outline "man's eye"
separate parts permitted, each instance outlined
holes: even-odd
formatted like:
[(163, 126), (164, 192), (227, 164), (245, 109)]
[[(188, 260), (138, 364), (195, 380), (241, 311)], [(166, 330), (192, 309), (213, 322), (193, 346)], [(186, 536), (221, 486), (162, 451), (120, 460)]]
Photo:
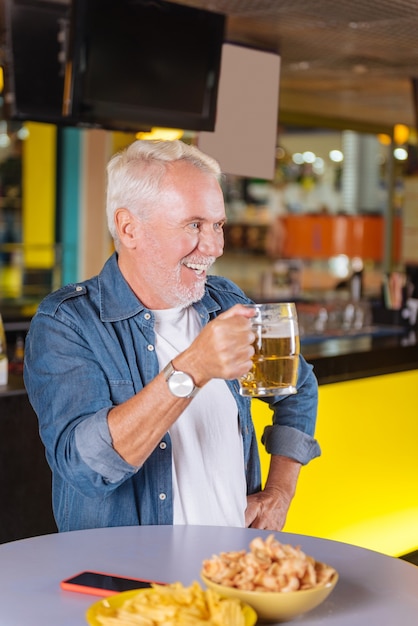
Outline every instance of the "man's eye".
[(224, 227), (224, 222), (214, 223), (214, 230), (218, 232), (222, 232)]
[(192, 228), (194, 230), (199, 230), (200, 226), (200, 223), (198, 222), (194, 222), (189, 224), (190, 228)]

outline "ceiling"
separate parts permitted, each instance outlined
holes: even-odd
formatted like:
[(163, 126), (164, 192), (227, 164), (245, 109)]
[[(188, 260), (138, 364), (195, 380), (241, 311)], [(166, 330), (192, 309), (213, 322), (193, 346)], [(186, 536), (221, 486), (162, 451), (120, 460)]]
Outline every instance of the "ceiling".
[[(416, 127), (416, 115), (412, 84), (412, 79), (418, 76), (418, 0), (179, 0), (183, 4), (227, 14), (227, 27), (226, 38), (230, 42), (243, 44), (280, 53), (281, 63), (279, 110), (279, 123), (388, 132), (394, 124), (401, 123)], [(4, 42), (3, 18), (0, 10), (0, 34)], [(0, 9), (5, 1), (0, 0)]]
[(279, 52), (281, 56), (281, 69), (279, 111), (279, 122), (376, 131), (386, 131), (399, 122), (415, 128), (416, 124), (412, 79), (418, 75), (418, 0), (181, 0), (182, 4), (218, 11), (227, 15), (227, 40)]

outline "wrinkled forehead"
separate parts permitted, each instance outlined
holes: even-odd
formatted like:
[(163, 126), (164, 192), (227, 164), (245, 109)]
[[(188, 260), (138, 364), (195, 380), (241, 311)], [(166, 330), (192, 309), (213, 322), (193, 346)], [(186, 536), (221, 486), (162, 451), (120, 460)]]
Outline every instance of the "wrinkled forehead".
[(216, 176), (212, 173), (205, 172), (190, 163), (182, 162), (172, 163), (161, 181), (156, 210), (161, 214), (165, 212), (167, 216), (171, 215), (181, 220), (195, 219), (201, 221), (219, 222), (225, 220), (225, 207), (222, 189)]

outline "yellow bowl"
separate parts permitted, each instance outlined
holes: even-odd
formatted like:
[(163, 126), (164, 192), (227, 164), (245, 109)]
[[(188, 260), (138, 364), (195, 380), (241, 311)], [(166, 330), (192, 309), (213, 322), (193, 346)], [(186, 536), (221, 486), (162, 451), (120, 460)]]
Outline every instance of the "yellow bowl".
[[(108, 615), (109, 609), (119, 609), (124, 605), (127, 600), (130, 600), (139, 594), (151, 595), (157, 593), (154, 589), (144, 589), (132, 590), (120, 593), (104, 598), (90, 606), (86, 613), (86, 617), (87, 623), (91, 626), (102, 626), (102, 622), (99, 618)], [(254, 609), (247, 604), (241, 602), (241, 610), (244, 617), (245, 626), (254, 626), (257, 621), (257, 615)], [(140, 613), (138, 613), (138, 623), (142, 623)]]
[(257, 614), (259, 619), (268, 622), (282, 622), (290, 620), (313, 609), (322, 603), (329, 595), (337, 584), (338, 578), (338, 573), (336, 572), (328, 583), (311, 589), (288, 592), (248, 591), (218, 584), (210, 580), (201, 572), (201, 578), (205, 585), (222, 595), (227, 597), (239, 599), (243, 603), (247, 604), (253, 607)]

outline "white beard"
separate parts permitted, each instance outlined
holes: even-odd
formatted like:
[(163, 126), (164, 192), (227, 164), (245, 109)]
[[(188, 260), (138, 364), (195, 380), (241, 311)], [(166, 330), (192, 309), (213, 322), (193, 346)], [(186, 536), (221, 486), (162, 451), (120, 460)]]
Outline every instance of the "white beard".
[(176, 280), (168, 285), (164, 296), (171, 300), (168, 303), (172, 308), (181, 306), (181, 307), (185, 308), (198, 301), (203, 297), (205, 290), (205, 286), (206, 280), (201, 280), (197, 282), (192, 286), (188, 287), (183, 284), (180, 278), (181, 271), (181, 267), (179, 266), (176, 272)]

